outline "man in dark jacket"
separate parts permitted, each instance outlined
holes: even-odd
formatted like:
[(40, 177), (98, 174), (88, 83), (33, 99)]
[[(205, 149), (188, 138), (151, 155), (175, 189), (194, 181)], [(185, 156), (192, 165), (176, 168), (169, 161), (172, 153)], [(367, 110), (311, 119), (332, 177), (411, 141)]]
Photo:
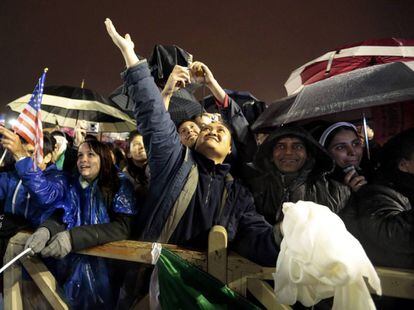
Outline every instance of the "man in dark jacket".
[(312, 201), (326, 206), (336, 213), (347, 204), (350, 194), (349, 189), (337, 182), (327, 179), (326, 175), (334, 169), (334, 162), (322, 147), (314, 140), (310, 134), (301, 128), (285, 126), (279, 129), (267, 138), (265, 142), (260, 146), (253, 162), (253, 167), (257, 176), (249, 180), (250, 185), (258, 212), (264, 215), (267, 221), (272, 224), (281, 222), (283, 218), (282, 207), (283, 202), (296, 202), (300, 200)]
[(380, 176), (373, 183), (363, 187), (358, 191), (356, 199), (357, 217), (346, 220), (347, 228), (359, 239), (368, 255), (375, 265), (414, 269), (414, 212), (412, 207), (414, 202), (414, 129), (410, 129), (394, 137), (384, 145), (380, 158)]
[(110, 20), (106, 20), (107, 30), (115, 44), (120, 48), (128, 68), (124, 75), (125, 84), (133, 90), (133, 99), (135, 103), (135, 115), (139, 130), (143, 135), (151, 173), (151, 182), (146, 203), (140, 215), (142, 228), (141, 240), (171, 242), (185, 246), (206, 247), (209, 229), (214, 225), (222, 225), (227, 229), (230, 246), (242, 255), (260, 264), (275, 265), (278, 249), (273, 233), (273, 227), (269, 224), (256, 212), (252, 196), (247, 189), (229, 175), (229, 165), (224, 163), (225, 158), (231, 151), (231, 135), (226, 125), (216, 122), (204, 127), (200, 132), (194, 152), (181, 145), (177, 131), (166, 110), (160, 94), (150, 74), (146, 61), (139, 61), (134, 51), (134, 45), (128, 35), (124, 38), (117, 33)]

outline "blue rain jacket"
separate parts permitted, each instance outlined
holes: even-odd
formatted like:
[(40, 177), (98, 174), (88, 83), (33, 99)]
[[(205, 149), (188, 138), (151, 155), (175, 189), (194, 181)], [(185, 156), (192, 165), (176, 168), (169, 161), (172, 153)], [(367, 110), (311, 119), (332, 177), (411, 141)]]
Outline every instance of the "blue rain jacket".
[(37, 227), (59, 208), (66, 208), (65, 197), (65, 193), (69, 187), (67, 175), (62, 171), (59, 171), (54, 164), (49, 166), (43, 171), (38, 169), (34, 172), (33, 165), (33, 161), (29, 156), (16, 162), (14, 171), (0, 173), (0, 200), (4, 205), (4, 212), (25, 218), (32, 227)]
[[(64, 289), (65, 295), (72, 308), (77, 309), (93, 309), (97, 308), (108, 309), (114, 309), (116, 295), (112, 289), (109, 279), (109, 272), (105, 260), (101, 258), (75, 254), (70, 254), (64, 259), (58, 262), (56, 271), (58, 280), (60, 279)], [(132, 183), (128, 180), (124, 174), (120, 173), (120, 188), (112, 200), (112, 205), (108, 208), (98, 187), (97, 180), (89, 185), (77, 179), (73, 179), (71, 183), (68, 198), (70, 207), (65, 208), (64, 222), (67, 224), (67, 230), (77, 226), (108, 223), (111, 221), (110, 216), (111, 212), (133, 215), (137, 213)]]

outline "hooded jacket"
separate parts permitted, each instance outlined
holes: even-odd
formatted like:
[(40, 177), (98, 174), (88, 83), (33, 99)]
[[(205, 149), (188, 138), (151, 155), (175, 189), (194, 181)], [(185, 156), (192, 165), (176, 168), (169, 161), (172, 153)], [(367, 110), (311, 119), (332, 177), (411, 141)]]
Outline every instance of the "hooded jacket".
[(412, 207), (414, 202), (414, 176), (410, 174), (399, 171), (383, 173), (382, 177), (377, 180), (375, 184), (369, 184), (363, 187), (357, 192), (355, 201), (356, 213), (355, 217), (346, 217), (344, 220), (349, 230), (362, 244), (368, 256), (375, 265), (402, 268), (414, 268), (414, 211)]
[[(198, 241), (206, 244), (206, 232), (214, 225), (222, 225), (227, 229), (229, 243), (238, 253), (261, 264), (271, 265), (275, 264), (278, 251), (273, 235), (273, 227), (265, 221), (263, 217), (256, 212), (252, 196), (249, 191), (236, 180), (226, 178), (229, 170), (223, 165), (212, 165), (208, 159), (199, 154), (195, 154), (181, 145), (175, 126), (165, 108), (160, 94), (150, 74), (146, 62), (142, 62), (137, 65), (128, 69), (123, 75), (126, 85), (132, 89), (138, 130), (142, 133), (147, 154), (151, 173), (151, 179), (148, 196), (139, 218), (142, 229), (141, 240), (152, 241), (158, 240), (173, 207), (184, 187), (193, 166), (197, 166), (199, 175), (198, 181), (195, 192), (186, 211), (174, 232), (171, 240), (184, 246), (193, 244)], [(223, 209), (219, 210), (221, 195), (225, 187), (227, 194)]]
[[(334, 212), (337, 213), (344, 208), (347, 203), (350, 196), (350, 191), (347, 186), (341, 184), (335, 181), (328, 179), (327, 175), (334, 170), (334, 161), (322, 147), (310, 134), (300, 127), (281, 127), (274, 133), (268, 137), (264, 143), (260, 146), (251, 166), (252, 170), (250, 174), (255, 173), (256, 176), (248, 180), (249, 185), (254, 197), (256, 206), (258, 212), (264, 215), (267, 221), (272, 224), (280, 222), (283, 218), (282, 209), (283, 202), (296, 202), (300, 200), (310, 201), (327, 206)], [(306, 148), (308, 159), (297, 175), (289, 182), (286, 181), (286, 176), (279, 171), (273, 162), (273, 148), (280, 139), (289, 136), (293, 136), (302, 140)]]

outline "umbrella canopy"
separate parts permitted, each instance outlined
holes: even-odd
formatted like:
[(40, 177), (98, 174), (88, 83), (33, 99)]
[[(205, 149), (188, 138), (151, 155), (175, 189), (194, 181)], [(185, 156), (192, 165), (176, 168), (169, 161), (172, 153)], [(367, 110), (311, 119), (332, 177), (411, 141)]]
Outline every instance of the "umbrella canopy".
[[(91, 90), (87, 89), (69, 86), (49, 86), (44, 88), (44, 92), (41, 109), (42, 121), (47, 123), (56, 124), (60, 126), (74, 128), (79, 121), (86, 121), (90, 123), (95, 123), (99, 132), (123, 132), (130, 131), (136, 128), (135, 121), (117, 107), (109, 102), (101, 95)], [(15, 100), (8, 104), (11, 110), (17, 112), (21, 112), (31, 95), (26, 95)]]
[(414, 40), (390, 38), (389, 39), (369, 40), (339, 47), (309, 62), (292, 72), (285, 85), (288, 95), (294, 94), (301, 90), (302, 87), (333, 76), (360, 68), (368, 67), (373, 65), (382, 64), (399, 61), (410, 61), (414, 60)]
[[(178, 91), (174, 92), (170, 100), (168, 111), (170, 114), (171, 118), (174, 122), (177, 125), (186, 120), (191, 119), (196, 116), (202, 113), (203, 111), (202, 107), (195, 97), (193, 93), (199, 85), (195, 84), (190, 84), (185, 88), (179, 89)], [(125, 85), (120, 85), (109, 97), (110, 101), (112, 102), (131, 117), (134, 118), (133, 111), (134, 107), (133, 102), (129, 95), (130, 90), (125, 89)]]
[[(175, 45), (161, 45), (159, 44), (154, 47), (152, 54), (148, 57), (148, 65), (155, 82), (159, 88), (163, 88), (175, 66), (179, 65), (187, 68), (191, 64), (193, 57), (189, 52)], [(184, 88), (174, 92), (170, 100), (168, 111), (172, 119), (176, 125), (180, 124), (182, 121), (190, 119), (202, 113), (203, 111), (202, 107), (198, 102), (194, 95), (194, 91), (202, 85), (193, 83), (188, 85)], [(133, 111), (134, 108), (132, 99), (130, 97), (131, 90), (122, 85), (112, 92), (109, 97), (110, 101), (127, 113), (130, 117), (134, 118)]]
[(179, 65), (184, 67), (188, 67), (190, 63), (191, 64), (193, 57), (190, 53), (183, 49), (175, 45), (161, 45), (159, 44), (154, 47), (153, 51), (148, 60), (148, 65), (154, 78), (156, 84), (161, 87), (165, 87), (164, 86), (175, 65)]
[[(245, 91), (239, 91), (224, 89), (225, 92), (239, 105), (242, 110), (243, 114), (248, 122), (249, 124), (253, 124), (256, 119), (264, 110), (266, 106), (264, 102), (258, 99), (253, 95), (249, 92)], [(211, 94), (203, 99), (204, 107), (208, 113), (219, 113), (218, 109), (215, 103), (215, 99)]]
[(380, 65), (359, 69), (324, 80), (304, 87), (298, 94), (286, 97), (271, 104), (259, 117), (252, 127), (253, 131), (265, 131), (278, 126), (289, 123), (321, 116), (393, 103), (409, 101), (414, 99), (414, 62), (396, 62), (387, 64)]

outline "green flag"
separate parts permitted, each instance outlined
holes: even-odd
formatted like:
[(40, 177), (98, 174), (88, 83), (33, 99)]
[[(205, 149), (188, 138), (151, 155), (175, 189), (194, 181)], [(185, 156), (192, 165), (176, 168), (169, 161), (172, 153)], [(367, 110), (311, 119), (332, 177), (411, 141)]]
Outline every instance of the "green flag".
[(172, 309), (209, 309), (260, 309), (232, 290), (227, 286), (212, 276), (186, 261), (174, 253), (166, 249), (162, 248), (160, 256), (156, 264), (156, 269), (152, 278), (151, 288), (153, 296), (158, 293), (158, 302), (163, 310)]

